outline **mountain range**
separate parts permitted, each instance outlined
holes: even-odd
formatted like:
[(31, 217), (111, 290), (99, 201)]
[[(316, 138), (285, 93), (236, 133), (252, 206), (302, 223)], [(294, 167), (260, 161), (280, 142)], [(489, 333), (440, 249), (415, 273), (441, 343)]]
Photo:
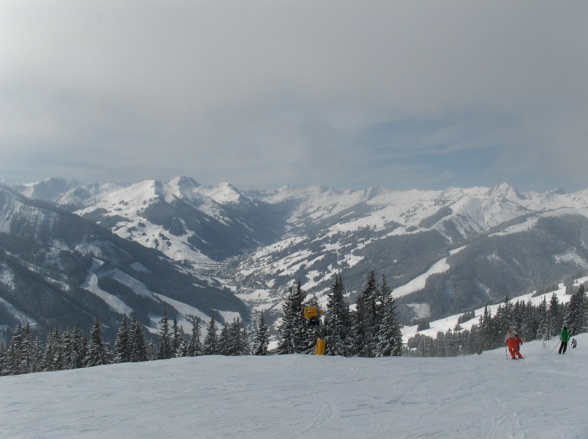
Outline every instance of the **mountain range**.
[(407, 324), (419, 319), (435, 319), (534, 291), (554, 290), (559, 282), (585, 275), (588, 271), (588, 190), (567, 194), (560, 190), (543, 193), (520, 192), (505, 183), (494, 187), (452, 188), (435, 191), (394, 191), (382, 187), (341, 191), (327, 187), (283, 187), (272, 190), (241, 190), (228, 183), (202, 186), (190, 177), (178, 177), (167, 182), (150, 180), (124, 186), (111, 183), (86, 184), (54, 178), (34, 183), (0, 186), (0, 322), (7, 330), (17, 322), (29, 318), (42, 328), (98, 316), (113, 329), (123, 313), (135, 311), (152, 332), (165, 311), (186, 324), (196, 316), (203, 321), (214, 318), (221, 323), (238, 316), (248, 324), (262, 310), (270, 323), (278, 320), (285, 292), (299, 279), (305, 291), (324, 304), (335, 274), (342, 274), (351, 304), (371, 269), (383, 275), (397, 300), (402, 321)]

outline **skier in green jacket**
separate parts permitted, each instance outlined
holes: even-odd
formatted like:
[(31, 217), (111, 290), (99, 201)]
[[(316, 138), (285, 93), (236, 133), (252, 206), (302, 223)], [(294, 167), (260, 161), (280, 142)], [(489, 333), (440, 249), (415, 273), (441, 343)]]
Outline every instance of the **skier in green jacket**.
[(560, 337), (561, 342), (558, 354), (565, 354), (567, 348), (567, 344), (569, 339), (569, 334), (566, 326), (564, 326), (561, 332)]

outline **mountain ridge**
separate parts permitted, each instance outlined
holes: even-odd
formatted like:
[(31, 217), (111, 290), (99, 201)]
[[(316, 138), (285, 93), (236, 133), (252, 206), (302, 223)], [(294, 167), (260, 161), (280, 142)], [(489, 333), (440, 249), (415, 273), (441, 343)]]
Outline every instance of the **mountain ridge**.
[[(82, 185), (75, 183), (43, 181), (43, 192), (32, 184), (14, 187), (22, 193), (41, 194), (43, 199), (107, 228), (120, 237), (161, 252), (194, 276), (211, 277), (247, 305), (251, 314), (267, 310), (270, 322), (279, 319), (284, 292), (298, 279), (308, 293), (324, 303), (334, 275), (341, 272), (352, 302), (369, 270), (384, 274), (398, 301), (402, 316), (407, 322), (417, 318), (432, 318), (465, 310), (480, 304), (496, 301), (508, 294), (514, 296), (561, 282), (563, 278), (585, 274), (588, 270), (588, 189), (570, 194), (557, 190), (542, 193), (522, 192), (505, 183), (491, 187), (449, 188), (438, 190), (395, 191), (378, 186), (362, 190), (339, 190), (325, 186), (298, 187), (286, 186), (271, 190), (240, 190), (228, 182), (215, 185), (201, 185), (191, 177), (177, 177), (166, 182), (150, 180), (125, 186), (107, 184)], [(423, 315), (421, 310), (429, 308), (429, 315)]]

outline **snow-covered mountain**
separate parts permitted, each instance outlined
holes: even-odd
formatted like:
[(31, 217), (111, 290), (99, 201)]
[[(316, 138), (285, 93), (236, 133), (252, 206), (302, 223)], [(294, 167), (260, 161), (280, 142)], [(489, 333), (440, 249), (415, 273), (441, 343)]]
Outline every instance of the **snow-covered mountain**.
[(138, 318), (150, 331), (157, 332), (160, 318), (165, 312), (171, 319), (176, 318), (188, 328), (190, 316), (197, 317), (206, 322), (213, 317), (219, 322), (223, 322), (225, 317), (240, 316), (246, 322), (249, 315), (245, 305), (211, 277), (195, 276), (159, 252), (122, 238), (90, 221), (41, 201), (29, 199), (0, 184), (0, 339), (4, 339), (2, 331), (10, 332), (17, 324), (28, 322), (42, 335), (55, 326), (63, 328), (78, 325), (88, 332), (97, 316), (105, 327), (106, 336), (112, 338), (123, 314), (136, 313)]
[(285, 291), (297, 280), (301, 280), (304, 289), (323, 302), (336, 273), (341, 273), (352, 301), (370, 269), (383, 273), (398, 300), (404, 321), (416, 317), (436, 318), (501, 300), (505, 295), (516, 296), (532, 290), (550, 288), (567, 277), (578, 277), (588, 273), (588, 190), (570, 194), (558, 190), (545, 193), (520, 192), (505, 183), (495, 187), (453, 188), (437, 191), (393, 191), (381, 187), (341, 191), (326, 187), (284, 187), (274, 190), (241, 191), (227, 183), (206, 187), (187, 177), (178, 177), (168, 182), (146, 181), (123, 187), (110, 184), (82, 185), (61, 180), (43, 182), (15, 187), (23, 194), (49, 201), (109, 229), (120, 237), (160, 251), (193, 274), (211, 276), (234, 293), (253, 310), (269, 310), (270, 319), (278, 316)]
[(238, 297), (271, 308), (276, 298), (275, 292), (299, 277), (308, 291), (319, 294), (329, 289), (335, 272), (341, 272), (349, 291), (359, 291), (368, 271), (374, 269), (385, 274), (394, 294), (400, 301), (434, 317), (502, 298), (506, 295), (518, 295), (535, 288), (556, 284), (557, 280), (574, 273), (586, 273), (588, 269), (587, 235), (588, 191), (566, 195), (558, 191), (543, 193), (520, 193), (507, 184), (491, 188), (451, 188), (441, 191), (391, 191), (380, 187), (362, 191), (340, 192), (324, 187), (298, 189), (286, 187), (275, 191), (255, 192), (255, 196), (266, 202), (274, 204), (286, 203), (293, 207), (288, 222), (288, 232), (283, 239), (269, 246), (262, 247), (241, 260), (237, 272), (248, 287)]

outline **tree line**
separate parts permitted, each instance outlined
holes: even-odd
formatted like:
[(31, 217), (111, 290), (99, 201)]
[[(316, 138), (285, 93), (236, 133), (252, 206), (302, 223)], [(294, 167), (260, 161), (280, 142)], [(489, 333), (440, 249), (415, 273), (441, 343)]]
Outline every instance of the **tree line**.
[(192, 330), (188, 335), (175, 317), (172, 323), (164, 312), (155, 342), (149, 339), (134, 313), (130, 318), (124, 314), (113, 346), (104, 340), (102, 326), (97, 317), (88, 336), (79, 326), (60, 332), (57, 327), (50, 331), (44, 345), (38, 337), (33, 338), (30, 324), (23, 325), (19, 324), (13, 333), (10, 342), (0, 344), (0, 375), (15, 375), (38, 372), (72, 369), (127, 362), (140, 362), (190, 356), (211, 355), (264, 355), (268, 353), (269, 336), (263, 313), (261, 314), (258, 326), (251, 339), (239, 318), (235, 318), (232, 323), (225, 324), (219, 332), (214, 318), (210, 320), (204, 340), (201, 341), (201, 321), (197, 318), (192, 318)]
[(525, 341), (542, 340), (546, 341), (558, 336), (563, 326), (566, 325), (572, 335), (588, 331), (588, 303), (584, 284), (576, 289), (571, 285), (566, 288), (566, 293), (571, 296), (567, 304), (560, 303), (558, 297), (554, 293), (548, 302), (546, 297), (537, 305), (520, 300), (512, 303), (507, 296), (494, 315), (485, 307), (478, 324), (472, 325), (470, 330), (462, 329), (461, 324), (475, 317), (473, 312), (465, 313), (458, 321), (456, 327), (445, 332), (438, 332), (436, 338), (430, 337), (419, 333), (409, 339), (404, 350), (405, 355), (425, 357), (441, 357), (473, 354), (502, 347), (506, 333), (510, 329), (517, 333)]
[(526, 341), (538, 339), (548, 340), (558, 335), (564, 323), (575, 334), (588, 331), (588, 302), (583, 284), (576, 291), (570, 285), (567, 292), (571, 295), (569, 303), (561, 304), (554, 293), (548, 303), (546, 298), (536, 306), (530, 302), (518, 301), (513, 304), (507, 297), (493, 317), (486, 306), (478, 324), (465, 331), (460, 325), (475, 317), (473, 312), (464, 313), (453, 330), (438, 333), (436, 339), (418, 333), (403, 347), (401, 327), (397, 314), (396, 302), (383, 274), (378, 282), (375, 271), (371, 270), (353, 305), (346, 302), (347, 293), (341, 276), (337, 275), (327, 296), (320, 324), (305, 318), (304, 308), (313, 306), (320, 308), (316, 296), (308, 297), (299, 281), (290, 289), (284, 301), (275, 349), (269, 350), (269, 329), (262, 312), (254, 330), (247, 331), (238, 317), (218, 329), (216, 320), (212, 317), (206, 328), (206, 334), (202, 337), (201, 330), (202, 320), (188, 315), (193, 327), (188, 334), (175, 318), (170, 322), (166, 312), (160, 321), (156, 337), (149, 337), (135, 314), (123, 317), (113, 345), (104, 340), (101, 323), (97, 317), (89, 334), (85, 334), (79, 326), (61, 332), (55, 327), (48, 335), (45, 343), (33, 337), (30, 325), (20, 325), (14, 330), (10, 342), (0, 344), (0, 375), (15, 375), (35, 372), (64, 370), (116, 363), (148, 361), (200, 355), (228, 355), (311, 354), (315, 351), (317, 339), (326, 339), (326, 355), (351, 357), (420, 356), (452, 356), (479, 353), (484, 350), (502, 347), (506, 330), (513, 329)]
[(319, 305), (316, 297), (307, 298), (299, 280), (289, 292), (284, 303), (282, 320), (278, 328), (278, 346), (270, 352), (269, 343), (269, 328), (265, 321), (265, 315), (261, 313), (255, 329), (250, 331), (244, 328), (239, 317), (219, 328), (213, 317), (206, 327), (206, 334), (201, 334), (201, 319), (188, 315), (193, 327), (188, 334), (175, 318), (171, 322), (166, 312), (159, 323), (159, 328), (155, 341), (149, 336), (135, 314), (130, 316), (123, 315), (114, 344), (105, 341), (100, 320), (96, 318), (89, 335), (78, 326), (61, 332), (57, 327), (51, 330), (43, 344), (38, 337), (33, 338), (30, 324), (16, 326), (10, 342), (0, 344), (0, 375), (15, 375), (45, 371), (53, 371), (129, 362), (140, 362), (190, 356), (213, 355), (265, 355), (274, 354), (313, 353), (318, 337), (327, 340), (325, 354), (330, 355), (371, 357), (384, 356), (399, 356), (402, 352), (402, 336), (396, 313), (396, 303), (383, 275), (379, 284), (372, 269), (352, 309), (345, 299), (346, 293), (341, 276), (337, 276), (329, 294), (321, 325), (314, 326), (304, 318), (304, 307)]

